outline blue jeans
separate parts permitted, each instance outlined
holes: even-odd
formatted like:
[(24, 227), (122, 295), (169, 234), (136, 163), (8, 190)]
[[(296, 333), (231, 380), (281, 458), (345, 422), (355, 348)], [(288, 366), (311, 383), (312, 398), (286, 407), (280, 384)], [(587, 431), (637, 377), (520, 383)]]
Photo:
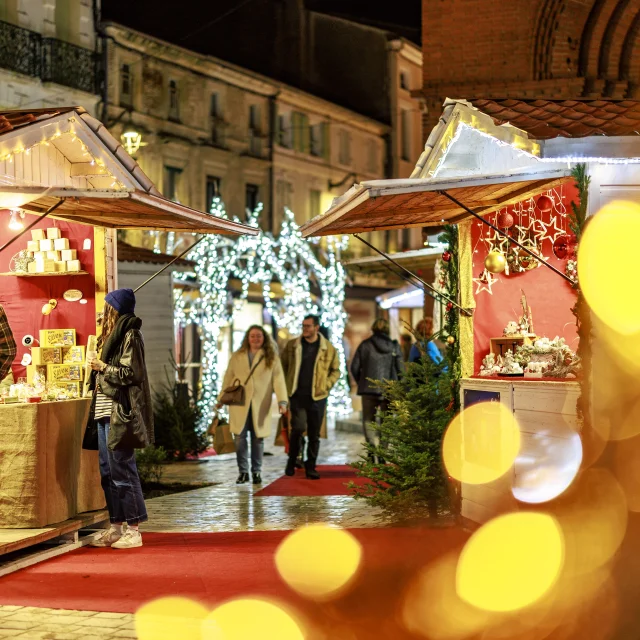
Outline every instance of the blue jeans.
[(248, 440), (249, 432), (251, 435), (251, 474), (257, 474), (261, 473), (264, 445), (264, 439), (257, 437), (253, 426), (252, 409), (250, 408), (245, 425), (241, 433), (235, 436), (235, 443), (238, 467), (240, 473), (249, 473), (248, 454)]
[(98, 419), (97, 424), (98, 430), (99, 462), (102, 488), (104, 492), (111, 523), (121, 523), (126, 522), (131, 525), (135, 525), (148, 519), (137, 468), (134, 449), (123, 449), (112, 451), (107, 446), (110, 423), (109, 419)]

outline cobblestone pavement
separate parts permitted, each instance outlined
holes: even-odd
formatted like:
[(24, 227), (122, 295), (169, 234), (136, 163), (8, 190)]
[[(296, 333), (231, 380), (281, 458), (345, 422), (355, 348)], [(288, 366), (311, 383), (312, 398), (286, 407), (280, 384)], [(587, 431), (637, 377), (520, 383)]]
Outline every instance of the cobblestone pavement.
[[(207, 481), (219, 483), (214, 486), (148, 500), (149, 522), (142, 527), (141, 531), (166, 532), (209, 532), (230, 531), (289, 530), (308, 523), (327, 522), (346, 527), (376, 527), (376, 514), (370, 507), (355, 501), (350, 496), (301, 497), (253, 496), (262, 487), (251, 485), (234, 485), (238, 473), (234, 455), (225, 455), (198, 462), (177, 463), (167, 466), (163, 480), (180, 482)], [(113, 640), (121, 638), (136, 638), (133, 615), (87, 611), (59, 610), (32, 607), (0, 606), (0, 638), (19, 638), (23, 640)], [(319, 464), (344, 464), (356, 460), (363, 440), (360, 435), (339, 432), (329, 429), (329, 439), (321, 441)], [(282, 476), (286, 460), (282, 447), (272, 446), (271, 441), (266, 443), (265, 452), (274, 453), (264, 457), (263, 487)]]

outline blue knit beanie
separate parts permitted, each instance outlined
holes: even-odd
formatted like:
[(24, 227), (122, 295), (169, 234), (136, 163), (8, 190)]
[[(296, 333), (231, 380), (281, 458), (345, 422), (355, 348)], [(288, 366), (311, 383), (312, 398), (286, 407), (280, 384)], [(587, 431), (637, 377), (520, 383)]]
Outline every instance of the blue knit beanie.
[(135, 310), (136, 301), (134, 293), (132, 289), (118, 289), (107, 294), (104, 301), (114, 308), (120, 315), (133, 314)]

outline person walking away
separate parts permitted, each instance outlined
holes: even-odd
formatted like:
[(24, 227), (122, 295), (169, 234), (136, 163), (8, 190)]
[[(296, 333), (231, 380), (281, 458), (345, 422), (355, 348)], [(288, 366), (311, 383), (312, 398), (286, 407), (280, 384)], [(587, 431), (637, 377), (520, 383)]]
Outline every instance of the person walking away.
[(17, 353), (17, 347), (4, 309), (0, 304), (0, 383), (7, 377), (11, 370), (12, 365)]
[(433, 318), (427, 317), (419, 321), (415, 328), (416, 333), (418, 337), (418, 341), (412, 346), (409, 358), (409, 362), (416, 362), (420, 360), (422, 356), (420, 345), (434, 364), (438, 364), (443, 361), (443, 356), (434, 341), (429, 339), (432, 335), (433, 331)]
[(235, 484), (243, 484), (249, 482), (249, 433), (251, 437), (251, 472), (253, 484), (262, 484), (261, 472), (264, 448), (264, 438), (271, 434), (271, 404), (274, 391), (279, 404), (280, 415), (286, 413), (288, 404), (287, 391), (281, 364), (276, 352), (275, 345), (263, 327), (254, 324), (247, 331), (242, 342), (240, 349), (232, 354), (224, 378), (222, 388), (225, 389), (233, 384), (236, 379), (245, 382), (245, 402), (243, 406), (235, 405), (229, 407), (229, 418), (230, 430), (235, 435), (236, 452), (239, 475)]
[[(142, 320), (134, 315), (136, 300), (132, 289), (120, 289), (106, 294), (101, 334), (98, 339), (97, 350), (101, 357), (91, 357), (89, 363), (92, 369), (90, 384), (93, 396), (83, 443), (83, 449), (98, 450), (101, 479), (110, 519), (111, 526), (96, 536), (90, 544), (96, 547), (110, 547), (116, 549), (128, 549), (142, 546), (142, 537), (137, 527), (148, 518), (136, 464), (135, 450), (151, 445), (154, 439), (153, 411), (146, 367), (144, 342), (141, 330)], [(123, 530), (124, 522), (128, 526)]]
[(401, 347), (398, 342), (390, 337), (390, 326), (387, 320), (380, 318), (375, 321), (371, 328), (373, 335), (361, 343), (355, 353), (351, 367), (351, 373), (358, 385), (357, 393), (362, 399), (362, 409), (363, 431), (368, 444), (378, 445), (378, 434), (370, 425), (377, 420), (378, 411), (381, 415), (388, 411), (389, 403), (384, 397), (381, 388), (372, 381), (396, 381), (404, 370), (404, 362)]
[(295, 463), (300, 451), (303, 434), (307, 431), (307, 459), (305, 463), (306, 477), (313, 480), (321, 478), (316, 468), (320, 440), (320, 433), (326, 411), (328, 395), (340, 376), (339, 359), (337, 350), (320, 332), (320, 324), (318, 316), (310, 315), (304, 318), (302, 325), (302, 336), (289, 341), (282, 353), (281, 360), (291, 405), (291, 430), (289, 456), (285, 471), (286, 475), (293, 476), (295, 472)]

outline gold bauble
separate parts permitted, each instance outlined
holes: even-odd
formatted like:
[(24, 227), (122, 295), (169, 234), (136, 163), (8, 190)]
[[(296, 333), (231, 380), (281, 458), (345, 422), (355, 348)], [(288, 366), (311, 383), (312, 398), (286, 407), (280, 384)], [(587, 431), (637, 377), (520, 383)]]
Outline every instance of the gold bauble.
[(498, 251), (490, 251), (485, 260), (485, 267), (490, 273), (494, 274), (498, 274), (504, 271), (507, 263), (504, 254)]

